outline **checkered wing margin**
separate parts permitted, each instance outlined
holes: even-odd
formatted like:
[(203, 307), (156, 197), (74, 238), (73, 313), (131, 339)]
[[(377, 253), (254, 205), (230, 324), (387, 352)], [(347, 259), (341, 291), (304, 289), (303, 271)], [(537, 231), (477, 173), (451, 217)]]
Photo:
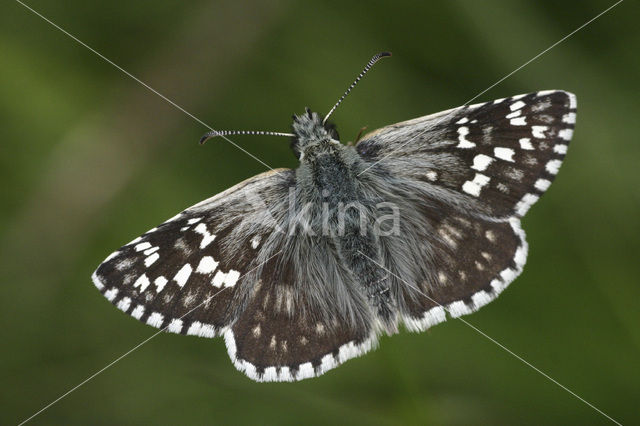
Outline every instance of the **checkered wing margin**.
[[(210, 199), (193, 206), (122, 247), (107, 258), (92, 275), (94, 284), (108, 300), (124, 312), (149, 325), (176, 333), (206, 337), (224, 336), (230, 358), (238, 369), (256, 381), (291, 381), (317, 376), (351, 358), (366, 352), (375, 345), (376, 338), (368, 324), (362, 324), (358, 327), (345, 326), (339, 317), (330, 319), (316, 301), (309, 299), (307, 288), (296, 280), (291, 259), (300, 257), (286, 250), (286, 229), (288, 189), (296, 185), (294, 171), (281, 169), (256, 176)], [(324, 295), (330, 303), (340, 303), (329, 292)]]
[(573, 94), (562, 91), (542, 91), (454, 109), (385, 127), (369, 134), (355, 147), (368, 164), (366, 172), (389, 177), (396, 188), (420, 188), (424, 197), (416, 198), (414, 209), (428, 222), (431, 232), (423, 237), (429, 248), (417, 261), (424, 265), (422, 276), (416, 276), (410, 286), (418, 288), (419, 293), (404, 287), (402, 317), (410, 330), (424, 330), (451, 317), (472, 313), (497, 297), (521, 272), (526, 260), (527, 248), (524, 231), (520, 228), (520, 219), (547, 189), (558, 172), (572, 135), (576, 118), (576, 99)]
[[(318, 376), (352, 358), (367, 352), (377, 345), (377, 337), (370, 324), (349, 325), (344, 319), (329, 314), (333, 309), (323, 308), (313, 300), (305, 282), (298, 281), (290, 260), (293, 256), (283, 255), (269, 260), (247, 299), (246, 308), (235, 323), (226, 331), (224, 336), (229, 354), (235, 366), (251, 378), (258, 381), (292, 381)], [(328, 290), (324, 295), (330, 303), (339, 303)]]
[(365, 136), (356, 147), (361, 156), (370, 163), (372, 172), (385, 170), (397, 176), (421, 180), (438, 187), (459, 205), (474, 205), (475, 209), (487, 216), (505, 218), (524, 215), (546, 190), (554, 179), (564, 158), (573, 132), (576, 116), (576, 99), (573, 94), (562, 91), (541, 91), (480, 104), (465, 106), (385, 127)]
[(210, 199), (191, 207), (112, 253), (95, 271), (92, 278), (95, 285), (105, 297), (121, 310), (139, 320), (157, 328), (165, 328), (170, 332), (208, 337), (219, 335), (235, 318), (241, 309), (237, 302), (237, 290), (242, 284), (251, 286), (254, 282), (246, 283), (245, 276), (259, 266), (260, 261), (276, 254), (263, 251), (261, 246), (269, 239), (274, 227), (270, 222), (281, 213), (272, 209), (279, 204), (271, 201), (285, 199), (289, 186), (296, 182), (293, 170), (280, 169), (255, 176)]

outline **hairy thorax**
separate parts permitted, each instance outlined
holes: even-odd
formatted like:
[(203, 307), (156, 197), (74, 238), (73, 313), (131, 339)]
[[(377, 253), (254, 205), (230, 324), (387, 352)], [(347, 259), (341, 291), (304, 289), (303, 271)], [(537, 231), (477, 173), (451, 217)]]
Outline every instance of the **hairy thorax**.
[[(340, 144), (338, 141), (325, 137), (314, 140), (301, 138), (300, 149), (300, 166), (296, 172), (301, 204), (310, 206), (312, 227), (322, 231), (315, 237), (329, 242), (340, 260), (350, 271), (352, 285), (362, 287), (369, 306), (383, 320), (392, 321), (394, 309), (392, 305), (383, 271), (376, 264), (380, 257), (373, 227), (375, 219), (375, 211), (371, 200), (363, 193), (358, 175), (363, 166), (354, 148)], [(312, 134), (323, 133), (314, 128)]]

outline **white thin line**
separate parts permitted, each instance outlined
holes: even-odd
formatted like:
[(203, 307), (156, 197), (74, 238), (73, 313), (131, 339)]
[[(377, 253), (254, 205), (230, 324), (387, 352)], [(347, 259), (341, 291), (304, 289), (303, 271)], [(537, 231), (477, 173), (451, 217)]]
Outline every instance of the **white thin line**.
[[(170, 324), (169, 324), (141, 342), (87, 378), (35, 413), (17, 425), (20, 426), (28, 422), (82, 386), (124, 358), (163, 332), (166, 331)], [(207, 298), (201, 303), (177, 319), (181, 319), (188, 315), (203, 305), (209, 302), (229, 287), (224, 287), (213, 296), (208, 298)], [(282, 252), (282, 249), (263, 262), (253, 268), (244, 274), (242, 275), (246, 275), (263, 265), (274, 257)]]
[(609, 7), (588, 21), (565, 36), (561, 39), (538, 54), (508, 74), (503, 77), (492, 85), (475, 96), (467, 101), (464, 105), (467, 105), (474, 100), (494, 87), (521, 69), (538, 58), (582, 29), (597, 19), (622, 2), (624, 0), (620, 0)]
[[(471, 102), (497, 85), (523, 68), (547, 52), (597, 19), (622, 2), (624, 0), (620, 0), (606, 9), (559, 40), (508, 74), (472, 98), (465, 102), (463, 106), (467, 106)], [(418, 138), (429, 130), (426, 130), (398, 147), (383, 157), (373, 163), (368, 167), (356, 175), (359, 176), (394, 153), (400, 151), (404, 146)], [(455, 112), (456, 108), (451, 112)]]
[[(455, 318), (459, 320), (495, 344), (508, 353), (546, 378), (572, 395), (602, 415), (614, 423), (620, 425), (621, 424), (601, 410), (565, 386), (560, 383), (538, 368), (515, 353), (481, 330), (471, 324), (467, 321), (460, 317)], [(394, 273), (376, 261), (365, 254), (361, 251), (359, 251), (360, 254), (368, 259), (415, 290), (445, 310), (451, 315), (449, 309), (430, 297), (419, 289)]]
[[(154, 338), (159, 334), (165, 331), (166, 327), (165, 327), (143, 341), (104, 367), (93, 374), (77, 385), (72, 388), (56, 399), (29, 417), (21, 422), (18, 426), (20, 426), (28, 422), (76, 390), (112, 366), (149, 341)], [(221, 293), (219, 291), (216, 295)], [(227, 288), (226, 286), (223, 290)]]
[[(82, 41), (29, 6), (24, 3), (20, 0), (15, 0), (15, 1), (72, 39), (98, 56), (102, 59), (116, 68), (176, 108), (210, 130), (215, 131), (212, 127), (201, 120), (170, 99), (165, 96), (144, 82), (109, 59)], [(224, 139), (231, 144), (268, 168), (273, 170), (273, 168), (231, 140), (225, 136), (219, 135)]]

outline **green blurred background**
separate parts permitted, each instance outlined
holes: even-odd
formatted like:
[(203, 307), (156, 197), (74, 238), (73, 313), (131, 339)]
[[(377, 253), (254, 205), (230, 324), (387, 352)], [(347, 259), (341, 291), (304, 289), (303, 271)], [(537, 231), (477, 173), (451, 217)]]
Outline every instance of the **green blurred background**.
[[(185, 208), (265, 169), (263, 165), (222, 140), (199, 147), (197, 141), (206, 128), (12, 0), (0, 4), (0, 123), (2, 196), (0, 212), (1, 424), (13, 424), (23, 420), (156, 331), (115, 310), (93, 287), (89, 274), (112, 250)], [(377, 66), (334, 114), (343, 141), (352, 140), (362, 126), (377, 127), (460, 105), (614, 3), (602, 0), (580, 1), (313, 2), (123, 1), (96, 2), (28, 0), (28, 4), (214, 128), (288, 131), (291, 113), (300, 113), (305, 106), (325, 113), (373, 54), (388, 49), (395, 55)], [(531, 248), (524, 274), (497, 301), (465, 319), (620, 422), (640, 423), (640, 247), (639, 40), (640, 3), (628, 0), (480, 97), (476, 102), (544, 89), (565, 89), (578, 94), (578, 124), (569, 154), (556, 183), (523, 221)], [(381, 340), (380, 348), (319, 378), (292, 384), (260, 384), (250, 381), (230, 364), (222, 341), (162, 334), (37, 417), (34, 424), (329, 424), (606, 424), (609, 420), (455, 319), (421, 334), (406, 333)], [(234, 137), (234, 141), (273, 167), (296, 167), (285, 138)]]

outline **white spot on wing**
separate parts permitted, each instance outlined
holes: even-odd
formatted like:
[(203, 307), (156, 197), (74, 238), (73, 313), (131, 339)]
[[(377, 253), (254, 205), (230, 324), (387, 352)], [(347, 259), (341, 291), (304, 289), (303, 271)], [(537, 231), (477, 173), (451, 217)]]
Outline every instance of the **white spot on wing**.
[(203, 249), (207, 247), (210, 243), (214, 241), (215, 237), (215, 235), (210, 234), (207, 229), (206, 225), (203, 223), (199, 223), (194, 229), (195, 232), (202, 235), (204, 237), (203, 238), (200, 244), (200, 248)]
[(546, 191), (550, 185), (552, 183), (548, 180), (544, 179), (538, 179), (535, 183), (535, 188), (541, 191)]
[(518, 102), (515, 102), (510, 105), (510, 109), (511, 111), (515, 111), (520, 109), (526, 105), (525, 103), (521, 101), (516, 101)]
[(131, 313), (131, 316), (139, 320), (142, 316), (144, 313), (145, 308), (141, 305), (137, 305)]
[(483, 306), (484, 306), (493, 300), (493, 298), (490, 294), (483, 290), (482, 290), (472, 295), (472, 300), (474, 305), (474, 309), (478, 309)]
[(536, 138), (542, 138), (543, 140), (547, 136), (543, 133), (548, 130), (548, 126), (532, 126), (531, 131), (532, 129), (532, 136)]
[(515, 153), (513, 149), (509, 148), (500, 147), (496, 147), (495, 149), (494, 147), (494, 153), (495, 157), (506, 161), (513, 162), (514, 162), (513, 157)]
[(222, 287), (223, 284), (225, 280), (226, 275), (223, 271), (218, 271), (212, 280), (212, 285), (219, 288)]
[(252, 329), (252, 333), (255, 338), (256, 338), (260, 337), (261, 333), (261, 328), (260, 324), (258, 324)]
[(144, 251), (144, 255), (147, 256), (151, 255), (159, 249), (159, 246), (154, 246), (149, 249)]
[(200, 322), (196, 321), (194, 321), (189, 327), (186, 333), (188, 335), (198, 335), (202, 325)]
[(171, 321), (167, 328), (168, 331), (179, 334), (181, 332), (183, 324), (182, 320), (174, 318)]
[(231, 287), (235, 286), (236, 283), (240, 276), (240, 272), (234, 270), (230, 270), (227, 274), (225, 280), (225, 287)]
[(190, 326), (186, 333), (188, 335), (194, 335), (202, 337), (206, 337), (210, 338), (215, 337), (215, 329), (212, 325), (208, 324), (201, 323), (195, 320)]
[(522, 138), (519, 140), (520, 146), (523, 150), (532, 150), (534, 149), (530, 142), (530, 139), (528, 138)]
[(253, 249), (256, 249), (259, 245), (261, 241), (261, 236), (259, 235), (255, 235), (251, 240), (250, 242)]
[(529, 209), (539, 198), (537, 195), (527, 193), (523, 197), (516, 205), (515, 208), (516, 212), (522, 217)]
[(472, 313), (471, 308), (461, 301), (457, 301), (452, 303), (447, 306), (447, 310), (452, 318), (455, 318)]
[(268, 381), (276, 381), (278, 378), (276, 367), (269, 367), (264, 370), (263, 380)]
[(117, 304), (117, 308), (124, 312), (126, 312), (129, 308), (131, 304), (131, 298), (127, 297), (122, 298)]
[(545, 167), (548, 172), (554, 175), (558, 173), (560, 167), (562, 162), (559, 160), (552, 160), (547, 163)]
[(457, 124), (464, 124), (468, 122), (469, 121), (467, 117), (464, 117), (462, 118), (455, 123)]
[(475, 196), (479, 196), (482, 188), (484, 186), (490, 181), (490, 178), (480, 173), (477, 173), (472, 181), (467, 181), (463, 184), (462, 189), (469, 194)]
[(466, 140), (466, 136), (469, 132), (469, 128), (463, 126), (457, 129), (459, 136), (458, 135), (459, 143), (456, 147), (466, 149), (475, 147), (477, 145), (473, 142)]
[(154, 280), (154, 284), (156, 287), (156, 292), (159, 293), (161, 292), (167, 283), (169, 281), (163, 276), (159, 276)]
[(135, 247), (135, 251), (139, 252), (140, 251), (148, 249), (153, 246), (148, 242), (142, 242), (144, 243), (137, 244)]
[(567, 141), (571, 140), (573, 133), (573, 129), (563, 129), (559, 131), (558, 136), (562, 139), (566, 140)]
[(164, 319), (163, 315), (157, 312), (152, 312), (148, 319), (147, 320), (147, 324), (157, 328), (161, 327)]
[(143, 293), (150, 284), (150, 282), (148, 278), (145, 274), (143, 274), (134, 282), (133, 287), (140, 287), (140, 291)]
[(117, 295), (118, 291), (118, 289), (114, 287), (105, 292), (104, 295), (109, 301), (113, 301)]
[(146, 257), (144, 262), (146, 267), (148, 267), (154, 263), (159, 258), (159, 254), (158, 253), (154, 253), (147, 257)]
[(212, 338), (215, 337), (215, 329), (213, 325), (207, 324), (202, 324), (199, 332), (199, 336), (202, 337)]
[(104, 289), (104, 285), (101, 280), (98, 276), (96, 272), (95, 271), (92, 275), (92, 280), (95, 286), (100, 290)]
[(554, 151), (555, 152), (559, 154), (566, 154), (568, 146), (563, 144), (557, 144), (559, 145), (555, 145), (553, 149)]
[(202, 219), (200, 218), (192, 218), (190, 219), (186, 222), (190, 225), (194, 224), (200, 221)]
[(205, 274), (209, 274), (213, 272), (214, 272), (218, 265), (218, 262), (215, 261), (213, 257), (209, 256), (204, 256), (199, 263), (196, 270), (197, 273)]
[(493, 243), (496, 241), (496, 237), (494, 232), (491, 230), (487, 230), (485, 233), (485, 237), (491, 242)]
[(297, 379), (302, 379), (311, 378), (315, 376), (315, 372), (313, 366), (311, 362), (306, 362), (308, 363), (301, 364), (298, 368)]
[(488, 156), (483, 154), (478, 154), (480, 155), (475, 156), (473, 162), (472, 168), (478, 171), (484, 171), (490, 164), (493, 160), (492, 158)]
[(505, 270), (501, 271), (500, 275), (504, 282), (511, 282), (516, 276), (516, 271), (510, 268), (506, 268)]
[(510, 192), (509, 189), (504, 183), (500, 182), (496, 185), (496, 188), (503, 193), (507, 194)]
[(191, 265), (187, 263), (183, 266), (173, 278), (180, 287), (183, 287), (186, 283), (191, 274), (192, 270), (192, 269)]
[(514, 126), (522, 126), (526, 125), (526, 118), (524, 117), (515, 117), (517, 118), (513, 118), (510, 120), (510, 124)]
[(447, 243), (451, 247), (455, 248), (457, 247), (457, 243), (452, 237), (446, 230), (441, 228), (438, 232)]
[(576, 122), (576, 114), (572, 112), (565, 114), (562, 119), (562, 120), (564, 123), (573, 124)]

